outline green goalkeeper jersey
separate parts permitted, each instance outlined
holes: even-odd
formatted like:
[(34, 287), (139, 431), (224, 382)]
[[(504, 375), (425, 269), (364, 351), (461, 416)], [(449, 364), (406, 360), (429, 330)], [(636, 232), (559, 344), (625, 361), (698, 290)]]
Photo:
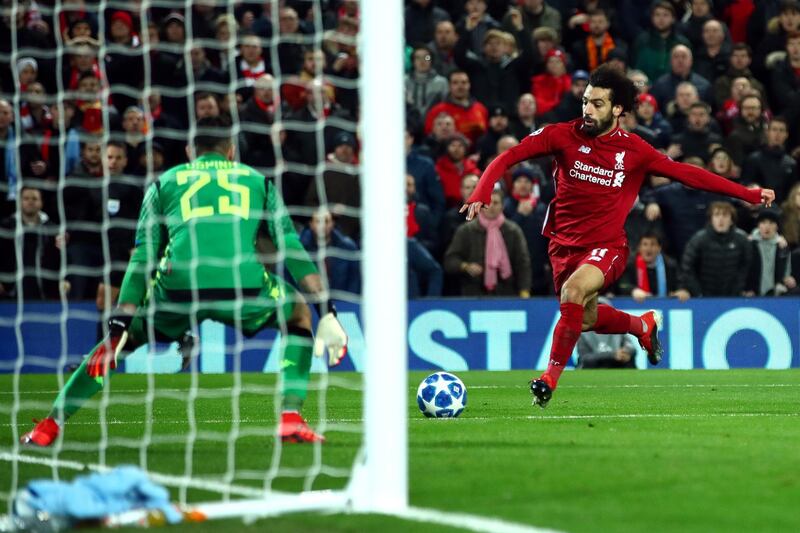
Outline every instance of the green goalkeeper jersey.
[(241, 294), (255, 294), (264, 284), (267, 273), (257, 257), (256, 240), (259, 228), (264, 221), (277, 249), (284, 251), (286, 268), (297, 281), (317, 270), (301, 243), (286, 209), (274, 186), (262, 175), (246, 165), (229, 161), (220, 154), (211, 152), (203, 155), (192, 162), (174, 167), (163, 174), (147, 190), (140, 214), (136, 235), (136, 245), (121, 288), (119, 303), (142, 304), (146, 295), (148, 275), (155, 268), (154, 283), (159, 284), (172, 299), (216, 299)]

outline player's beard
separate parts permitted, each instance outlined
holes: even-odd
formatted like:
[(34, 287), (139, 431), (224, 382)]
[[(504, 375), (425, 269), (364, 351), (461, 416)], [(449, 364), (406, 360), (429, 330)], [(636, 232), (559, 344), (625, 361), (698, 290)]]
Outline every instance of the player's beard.
[(584, 121), (582, 127), (583, 132), (592, 137), (596, 137), (610, 129), (614, 119), (613, 115), (609, 114), (608, 116), (601, 120), (592, 119), (586, 116), (582, 117)]

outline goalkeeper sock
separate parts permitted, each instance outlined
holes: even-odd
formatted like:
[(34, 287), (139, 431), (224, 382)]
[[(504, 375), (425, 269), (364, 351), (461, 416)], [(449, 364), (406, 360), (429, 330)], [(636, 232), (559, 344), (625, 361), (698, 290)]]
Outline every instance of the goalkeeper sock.
[[(89, 358), (88, 355), (74, 372), (56, 398), (49, 416), (55, 419), (60, 426), (84, 405), (86, 401), (93, 396), (103, 388), (103, 380), (90, 377), (87, 373), (87, 367)], [(101, 343), (99, 343), (88, 353), (92, 354), (99, 347)]]
[(549, 377), (549, 383), (554, 390), (566, 364), (571, 356), (581, 332), (584, 308), (581, 304), (567, 302), (560, 305), (561, 315), (554, 331), (549, 363), (545, 375)]
[(643, 322), (639, 316), (634, 316), (616, 309), (614, 307), (604, 304), (598, 304), (597, 309), (597, 319), (595, 324), (592, 329), (597, 333), (610, 334), (630, 333), (634, 335), (641, 336), (644, 332)]
[(300, 411), (307, 394), (308, 383), (310, 378), (310, 372), (313, 340), (310, 332), (295, 330), (281, 340), (284, 345), (281, 365), (282, 385), (282, 411)]

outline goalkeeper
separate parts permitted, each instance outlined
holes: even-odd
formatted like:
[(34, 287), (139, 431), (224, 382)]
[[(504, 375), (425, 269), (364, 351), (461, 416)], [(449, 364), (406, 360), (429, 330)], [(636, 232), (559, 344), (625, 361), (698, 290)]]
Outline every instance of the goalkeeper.
[(311, 430), (300, 414), (310, 376), (311, 356), (327, 354), (329, 366), (338, 364), (347, 352), (347, 337), (331, 304), (324, 312), (317, 306), (320, 317), (315, 340), (311, 332), (311, 312), (301, 295), (282, 279), (266, 271), (256, 255), (256, 236), (263, 220), (276, 246), (286, 251), (285, 266), (305, 292), (322, 296), (323, 288), (317, 269), (303, 248), (286, 209), (272, 183), (254, 169), (233, 161), (235, 150), (228, 125), (217, 117), (200, 119), (194, 145), (196, 160), (167, 170), (147, 190), (137, 226), (135, 248), (122, 283), (118, 305), (108, 323), (109, 335), (91, 351), (57, 396), (50, 414), (20, 440), (25, 444), (48, 446), (57, 438), (65, 421), (101, 389), (118, 359), (147, 341), (153, 331), (158, 342), (193, 339), (189, 332), (206, 318), (223, 322), (251, 336), (265, 328), (278, 328), (282, 325), (282, 411), (279, 434), (285, 442), (321, 442), (325, 438)]

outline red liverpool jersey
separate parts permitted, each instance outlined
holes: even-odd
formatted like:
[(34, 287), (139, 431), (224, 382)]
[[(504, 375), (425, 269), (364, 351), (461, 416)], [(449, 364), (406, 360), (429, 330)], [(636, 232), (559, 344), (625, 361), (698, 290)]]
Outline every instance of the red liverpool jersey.
[(675, 162), (649, 145), (636, 135), (617, 127), (607, 134), (597, 137), (586, 135), (582, 130), (583, 119), (577, 119), (570, 122), (549, 125), (532, 133), (519, 144), (500, 155), (488, 166), (467, 203), (479, 201), (488, 205), (494, 185), (509, 167), (526, 159), (549, 155), (555, 156), (554, 176), (557, 194), (549, 206), (542, 234), (562, 245), (585, 247), (602, 245), (613, 246), (624, 246), (626, 242), (624, 223), (646, 175), (653, 174), (667, 177), (694, 188), (736, 197), (752, 203), (760, 203), (760, 189), (749, 189), (700, 168)]

